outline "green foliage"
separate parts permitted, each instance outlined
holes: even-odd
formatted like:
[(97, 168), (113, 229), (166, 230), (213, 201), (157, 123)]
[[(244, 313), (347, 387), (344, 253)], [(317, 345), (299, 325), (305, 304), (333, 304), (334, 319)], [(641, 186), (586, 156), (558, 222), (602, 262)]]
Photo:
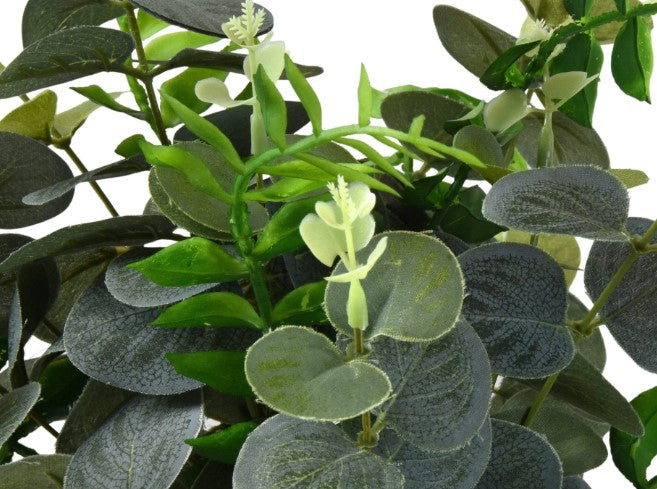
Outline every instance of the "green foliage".
[(194, 452), (201, 455), (206, 458), (228, 464), (235, 464), (237, 457), (242, 446), (247, 437), (259, 424), (250, 421), (235, 424), (225, 429), (193, 439), (184, 441), (194, 448)]

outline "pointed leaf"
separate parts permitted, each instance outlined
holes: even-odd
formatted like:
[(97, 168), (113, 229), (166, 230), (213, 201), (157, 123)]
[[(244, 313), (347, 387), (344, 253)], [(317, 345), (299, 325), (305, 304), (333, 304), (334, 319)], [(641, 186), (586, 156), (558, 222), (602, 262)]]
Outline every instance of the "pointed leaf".
[(649, 179), (648, 175), (644, 172), (640, 170), (628, 169), (610, 169), (608, 171), (622, 181), (623, 183), (628, 189), (640, 186), (648, 183)]
[(28, 415), (36, 403), (40, 394), (41, 388), (38, 382), (33, 382), (4, 394), (0, 398), (0, 410), (3, 414), (0, 420), (0, 444), (4, 444), (11, 436)]
[(402, 487), (404, 478), (394, 464), (377, 455), (357, 447), (354, 441), (340, 427), (330, 423), (318, 423), (301, 420), (282, 415), (278, 415), (267, 420), (251, 433), (238, 456), (233, 477), (233, 488), (238, 489), (286, 489), (292, 487), (304, 488), (317, 487), (346, 487), (364, 489), (398, 489)]
[[(362, 283), (367, 298), (370, 326), (363, 332), (366, 337), (386, 336), (403, 341), (426, 341), (439, 338), (453, 328), (460, 312), (463, 299), (463, 285), (461, 271), (453, 254), (442, 242), (423, 234), (398, 231), (382, 233), (374, 237), (367, 247), (357, 253), (358, 260), (363, 263), (382, 238), (388, 236), (388, 242), (385, 252)], [(339, 283), (329, 283), (326, 290), (326, 309), (328, 318), (338, 331), (349, 336), (354, 334), (348, 326), (346, 305), (349, 287)], [(332, 275), (337, 275), (346, 272), (345, 264), (339, 263)], [(414, 321), (408, 322), (410, 316)]]
[[(196, 84), (200, 81), (210, 78), (216, 78), (224, 81), (228, 73), (219, 70), (207, 68), (189, 68), (163, 83), (160, 88), (160, 93), (177, 100), (197, 114), (203, 112), (211, 106), (210, 103), (202, 101), (196, 96), (195, 91)], [(172, 127), (182, 123), (182, 118), (176, 114), (170, 103), (163, 98), (161, 101), (161, 110), (164, 123), (166, 127)]]
[(0, 228), (11, 229), (24, 227), (47, 220), (63, 212), (70, 205), (73, 195), (72, 191), (45, 205), (36, 208), (23, 204), (22, 199), (26, 194), (55, 183), (73, 177), (68, 165), (55, 153), (42, 144), (30, 138), (9, 132), (0, 132), (0, 152), (3, 156), (0, 164), (2, 199), (0, 206)]
[(181, 32), (175, 32), (162, 35), (156, 38), (147, 44), (144, 49), (147, 59), (152, 60), (168, 60), (184, 49), (189, 48), (198, 48), (220, 41), (218, 37), (195, 32), (183, 31)]
[(361, 65), (360, 76), (358, 88), (358, 124), (362, 127), (369, 125), (370, 121), (370, 115), (372, 111), (372, 89), (367, 72), (363, 63)]
[(544, 439), (534, 432), (522, 426), (498, 420), (492, 420), (492, 427), (493, 436), (491, 458), (487, 469), (475, 489), (525, 489), (530, 487), (534, 489), (553, 489), (561, 486), (562, 476), (561, 464), (555, 451)]
[(498, 243), (471, 249), (458, 256), (466, 282), (466, 297), (464, 303), (463, 314), (481, 337), (490, 358), (493, 371), (506, 376), (526, 378), (538, 378), (557, 372), (567, 366), (574, 354), (574, 344), (565, 322), (567, 288), (562, 270), (546, 253), (528, 245)]
[(317, 135), (322, 132), (322, 111), (320, 102), (313, 88), (308, 82), (299, 67), (290, 59), (289, 55), (285, 54), (285, 72), (289, 81), (307, 113), (312, 125), (314, 134)]
[(308, 283), (294, 289), (277, 302), (272, 313), (272, 321), (277, 325), (311, 325), (324, 324), (328, 322), (323, 306), (324, 304), (324, 298), (327, 282), (323, 280), (322, 281)]
[[(657, 372), (657, 360), (655, 356), (657, 323), (657, 279), (657, 253), (647, 253), (639, 256), (616, 288), (605, 302), (601, 310), (600, 314), (613, 337), (638, 365), (651, 372)], [(617, 271), (632, 252), (630, 245), (625, 243), (613, 243), (595, 242), (591, 248), (585, 271), (585, 282), (587, 293), (594, 302), (600, 295)], [(653, 222), (648, 219), (632, 218), (628, 221), (628, 231), (642, 236)], [(652, 238), (652, 244), (657, 243), (657, 238)]]
[(129, 268), (136, 269), (158, 285), (182, 287), (194, 285), (238, 280), (248, 275), (247, 266), (232, 256), (219, 245), (207, 239), (198, 237), (193, 237), (182, 241), (178, 242), (163, 249), (150, 257), (129, 265)]
[(104, 71), (116, 70), (129, 57), (134, 47), (132, 39), (128, 34), (115, 30), (98, 27), (84, 26), (60, 31), (45, 37), (28, 46), (0, 75), (0, 98), (8, 98)]
[[(103, 105), (94, 101), (88, 100), (56, 115), (53, 122), (52, 133), (64, 141), (71, 139), (77, 131), (85, 122), (90, 115)], [(117, 98), (122, 92), (115, 92), (106, 94), (109, 99)]]
[(650, 102), (650, 82), (653, 66), (653, 58), (651, 32), (647, 22), (643, 17), (632, 17), (622, 26), (616, 37), (612, 53), (611, 66), (614, 79), (622, 91), (640, 101)]
[(166, 397), (162, 396), (135, 396), (110, 418), (80, 447), (71, 460), (64, 483), (64, 489), (91, 487), (101, 484), (108, 489), (121, 489), (132, 486), (147, 489), (159, 489), (170, 486), (182, 468), (191, 450), (183, 441), (196, 436), (202, 425), (201, 397), (199, 391), (183, 395)]
[(522, 86), (522, 83), (513, 83), (511, 70), (520, 71), (516, 63), (521, 57), (533, 49), (537, 47), (540, 41), (529, 42), (518, 44), (509, 48), (505, 51), (487, 67), (485, 72), (480, 77), (481, 82), (489, 88), (493, 90), (501, 90), (515, 86)]
[(425, 451), (449, 451), (463, 446), (480, 430), (488, 412), (490, 392), (490, 368), (483, 345), (472, 328), (462, 319), (453, 330), (442, 338), (430, 342), (414, 343), (401, 342), (388, 338), (380, 338), (373, 342), (370, 358), (389, 375), (393, 388), (392, 399), (376, 409), (377, 416), (384, 416), (386, 426), (393, 430), (407, 442)]
[(319, 420), (342, 420), (357, 416), (380, 404), (389, 396), (391, 388), (390, 381), (383, 371), (371, 364), (360, 360), (347, 361), (339, 350), (323, 335), (307, 328), (292, 326), (286, 326), (269, 333), (254, 344), (247, 353), (245, 367), (247, 378), (257, 396), (265, 403), (280, 412), (304, 419)]
[(97, 105), (105, 107), (118, 112), (126, 114), (141, 120), (145, 120), (146, 116), (139, 110), (128, 107), (121, 104), (115, 100), (121, 93), (107, 93), (104, 89), (97, 85), (92, 85), (85, 87), (71, 87), (72, 90), (84, 96)]
[(281, 94), (276, 87), (274, 82), (270, 79), (262, 65), (258, 65), (258, 68), (253, 77), (253, 85), (258, 100), (260, 104), (265, 127), (268, 135), (274, 144), (282, 150), (286, 147), (285, 135), (287, 132), (287, 115), (285, 102)]
[(56, 114), (57, 97), (55, 93), (49, 90), (46, 90), (30, 100), (29, 100), (5, 116), (0, 122), (0, 131), (12, 132), (48, 144), (50, 143), (50, 127)]
[(564, 234), (611, 241), (623, 241), (627, 238), (623, 233), (628, 212), (629, 200), (626, 188), (618, 179), (604, 171), (591, 167), (562, 167), (535, 169), (508, 175), (494, 184), (484, 201), (483, 212), (485, 217), (498, 224), (532, 233)]
[(35, 455), (26, 457), (9, 464), (4, 465), (0, 465), (0, 477), (2, 481), (8, 483), (11, 489), (57, 489), (61, 488), (61, 484), (57, 485), (56, 481), (63, 481), (65, 473), (72, 457), (66, 455), (52, 454), (50, 455)]
[(240, 450), (247, 437), (258, 425), (258, 423), (251, 421), (234, 424), (226, 428), (207, 435), (184, 441), (194, 448), (194, 452), (206, 458), (228, 464), (234, 465)]

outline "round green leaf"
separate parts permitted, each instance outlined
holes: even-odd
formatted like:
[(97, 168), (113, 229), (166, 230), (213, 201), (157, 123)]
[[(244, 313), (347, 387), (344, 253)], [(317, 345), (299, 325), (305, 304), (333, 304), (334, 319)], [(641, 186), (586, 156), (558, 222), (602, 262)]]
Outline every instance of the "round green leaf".
[(247, 378), (257, 396), (266, 404), (279, 412), (304, 419), (336, 421), (355, 417), (381, 404), (391, 392), (390, 380), (382, 370), (369, 363), (359, 360), (348, 361), (336, 347), (325, 336), (310, 329), (296, 326), (286, 326), (269, 333), (255, 343), (247, 352), (245, 367)]
[(171, 486), (191, 452), (191, 448), (182, 442), (186, 439), (196, 437), (202, 426), (201, 392), (196, 391), (176, 396), (135, 396), (110, 418), (77, 450), (70, 463), (64, 483), (64, 489), (76, 489), (84, 487), (102, 487), (108, 489), (123, 489), (130, 487), (145, 489), (160, 489)]
[(534, 432), (522, 426), (504, 421), (493, 419), (492, 424), (492, 431), (493, 437), (490, 461), (487, 469), (475, 489), (553, 489), (561, 487), (562, 477), (562, 469), (556, 452), (544, 439)]
[(580, 477), (570, 476), (563, 479), (562, 489), (591, 489), (589, 485)]
[[(600, 314), (613, 337), (638, 365), (651, 372), (657, 372), (657, 357), (655, 353), (657, 346), (657, 279), (657, 253), (647, 253), (638, 257), (619, 285), (612, 293), (601, 309)], [(630, 244), (594, 242), (585, 269), (585, 284), (588, 295), (595, 301), (602, 292), (621, 265), (631, 253)], [(632, 218), (627, 223), (628, 231), (634, 234), (644, 234), (652, 223), (649, 219)], [(657, 238), (652, 238), (652, 244), (657, 243)]]
[(155, 284), (138, 271), (127, 267), (127, 265), (151, 256), (162, 249), (159, 248), (135, 248), (112, 260), (105, 273), (105, 285), (114, 298), (128, 305), (139, 307), (151, 307), (171, 304), (182, 300), (204, 291), (214, 286), (214, 283), (194, 285), (183, 287), (162, 286)]
[(469, 125), (461, 129), (454, 135), (453, 144), (455, 148), (461, 149), (476, 156), (480, 161), (490, 166), (503, 166), (504, 158), (501, 146), (493, 134), (489, 131), (479, 126), (473, 125)]
[(53, 33), (31, 44), (0, 73), (0, 98), (6, 98), (23, 94), (39, 89), (59, 84), (104, 71), (116, 69), (129, 57), (135, 47), (132, 38), (126, 33), (116, 30), (92, 26), (81, 26)]
[(505, 376), (525, 378), (540, 378), (560, 370), (568, 365), (574, 354), (574, 343), (565, 322), (567, 291), (563, 271), (545, 252), (528, 245), (498, 243), (474, 248), (458, 256), (465, 277), (466, 291), (463, 314), (480, 336), (487, 350), (493, 370)]
[(35, 455), (23, 458), (12, 463), (4, 465), (0, 465), (0, 480), (10, 485), (4, 487), (14, 489), (59, 489), (62, 485), (57, 485), (55, 481), (63, 481), (65, 473), (71, 459), (69, 455), (54, 454), (50, 455)]
[(487, 418), (479, 431), (469, 440), (465, 444), (450, 451), (442, 451), (434, 452), (424, 451), (399, 437), (394, 431), (385, 429), (381, 432), (379, 443), (374, 453), (382, 456), (398, 466), (404, 477), (404, 489), (425, 489), (429, 487), (433, 489), (470, 489), (477, 483), (487, 466), (489, 459), (491, 447), (491, 422)]
[(404, 477), (394, 464), (377, 455), (358, 447), (342, 428), (331, 423), (318, 423), (277, 415), (267, 420), (252, 432), (244, 444), (236, 462), (233, 479), (233, 489), (288, 489), (292, 487), (300, 489), (320, 487), (338, 487), (366, 489), (398, 489), (403, 487)]
[(0, 228), (9, 229), (24, 227), (47, 220), (63, 212), (70, 205), (73, 195), (73, 191), (43, 206), (35, 207), (23, 204), (22, 198), (29, 193), (73, 176), (68, 166), (59, 156), (42, 144), (30, 138), (9, 132), (0, 132), (0, 152), (3, 156), (0, 166), (0, 171), (4, 176), (0, 184), (3, 197), (0, 206)]
[(257, 337), (257, 333), (242, 329), (220, 331), (213, 328), (165, 330), (148, 326), (157, 316), (160, 311), (155, 308), (138, 308), (124, 304), (114, 299), (101, 282), (97, 282), (83, 294), (71, 310), (64, 332), (66, 350), (73, 364), (90, 377), (117, 387), (141, 393), (163, 395), (183, 392), (200, 387), (200, 382), (179, 375), (164, 356), (167, 352), (196, 352), (215, 348), (224, 349), (243, 349)]
[(378, 416), (384, 415), (385, 423), (406, 441), (425, 451), (449, 451), (462, 446), (480, 430), (488, 411), (491, 373), (485, 349), (475, 332), (464, 320), (460, 320), (455, 328), (440, 339), (429, 342), (414, 343), (400, 342), (383, 336), (372, 343), (371, 360), (389, 375), (393, 388), (391, 399), (375, 410)]
[(32, 382), (22, 387), (15, 389), (0, 397), (0, 410), (3, 414), (0, 420), (0, 445), (4, 444), (25, 419), (36, 403), (39, 397), (41, 390), (40, 384), (36, 382)]
[(627, 238), (623, 233), (629, 205), (629, 198), (626, 187), (617, 178), (602, 170), (585, 166), (560, 167), (537, 169), (511, 174), (496, 182), (484, 200), (483, 213), (486, 218), (498, 224), (532, 233), (563, 234), (595, 239), (615, 241), (623, 241)]
[[(459, 315), (463, 298), (463, 280), (455, 255), (440, 241), (424, 234), (400, 231), (382, 233), (374, 237), (367, 247), (357, 253), (357, 259), (363, 264), (381, 238), (388, 237), (386, 250), (365, 279), (361, 282), (366, 295), (370, 325), (364, 332), (366, 337), (386, 336), (403, 341), (427, 341), (439, 338), (453, 328)], [(346, 307), (349, 287), (344, 284), (330, 282), (327, 287), (325, 299), (327, 315), (334, 328), (350, 337), (354, 333), (348, 325)], [(335, 275), (347, 272), (344, 264), (340, 263), (334, 270)]]

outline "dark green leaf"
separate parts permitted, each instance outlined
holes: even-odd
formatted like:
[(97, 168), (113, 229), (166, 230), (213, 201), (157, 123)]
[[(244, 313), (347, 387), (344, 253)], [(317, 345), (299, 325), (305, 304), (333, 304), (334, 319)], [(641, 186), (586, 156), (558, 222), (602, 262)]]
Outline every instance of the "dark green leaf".
[(239, 295), (228, 292), (209, 292), (188, 298), (166, 309), (151, 325), (168, 328), (183, 327), (196, 327), (200, 326), (213, 327), (242, 327), (259, 329), (263, 327), (262, 321), (249, 302)]
[(71, 457), (67, 455), (52, 454), (50, 455), (35, 455), (23, 458), (7, 465), (0, 465), (0, 480), (10, 485), (4, 487), (14, 489), (60, 489), (62, 486), (54, 481), (63, 481), (66, 470), (70, 461)]
[(440, 228), (444, 231), (463, 240), (467, 243), (481, 243), (494, 237), (506, 229), (485, 219), (482, 214), (482, 205), (486, 194), (478, 187), (472, 187), (460, 191), (455, 202), (445, 210), (440, 222)]
[[(10, 306), (14, 294), (16, 273), (14, 272), (3, 272), (0, 276), (0, 338), (7, 338), (7, 324)], [(4, 260), (14, 251), (33, 240), (30, 237), (18, 234), (4, 233), (0, 235), (0, 260)]]
[(580, 477), (570, 476), (563, 479), (562, 489), (591, 489), (589, 485)]
[(72, 178), (73, 176), (68, 166), (59, 156), (42, 144), (27, 137), (8, 132), (0, 132), (0, 153), (4, 156), (0, 163), (2, 199), (0, 206), (0, 228), (9, 229), (24, 227), (47, 220), (63, 212), (70, 205), (73, 195), (73, 191), (48, 204), (36, 208), (22, 203), (23, 196), (41, 188), (51, 185), (61, 180)]
[(453, 7), (445, 5), (439, 5), (433, 9), (433, 19), (441, 41), (448, 53), (469, 71), (478, 77), (482, 76), (491, 63), (497, 59), (501, 54), (515, 44), (516, 39), (512, 36), (492, 25), (472, 15)]
[(619, 31), (614, 44), (611, 61), (612, 73), (617, 84), (623, 92), (641, 101), (650, 102), (650, 82), (653, 66), (653, 58), (651, 32), (646, 20), (642, 17), (633, 17), (627, 21)]
[(495, 419), (492, 422), (492, 450), (489, 465), (475, 489), (553, 489), (561, 487), (562, 475), (562, 469), (557, 455), (553, 448), (539, 435), (525, 427)]
[(503, 166), (504, 157), (502, 148), (493, 134), (489, 131), (481, 127), (473, 125), (469, 125), (461, 129), (454, 135), (453, 144), (454, 147), (468, 152), (474, 155), (483, 163), (490, 166)]
[(272, 321), (277, 325), (287, 325), (291, 324), (300, 325), (313, 325), (327, 323), (328, 321), (323, 307), (325, 290), (327, 285), (327, 281), (322, 281), (305, 284), (298, 287), (283, 297), (275, 306), (272, 313)]
[(413, 343), (401, 342), (388, 338), (380, 338), (374, 341), (370, 358), (389, 375), (393, 388), (391, 399), (375, 410), (377, 417), (383, 417), (385, 423), (407, 442), (426, 451), (450, 451), (463, 446), (481, 429), (488, 412), (491, 372), (484, 347), (471, 326), (461, 319), (453, 330), (440, 339), (430, 342)]
[(572, 17), (576, 20), (589, 15), (594, 4), (594, 0), (564, 0), (564, 7)]
[(45, 37), (28, 46), (0, 75), (0, 98), (8, 98), (104, 71), (116, 70), (130, 55), (135, 46), (129, 34), (118, 31), (99, 27), (83, 26), (60, 31)]
[(242, 351), (234, 351), (217, 350), (186, 353), (169, 353), (164, 356), (170, 362), (178, 373), (201, 382), (220, 392), (240, 396), (252, 397), (253, 393), (245, 375), (244, 366), (244, 360), (246, 353)]
[(0, 420), (0, 444), (4, 444), (11, 436), (27, 416), (34, 406), (39, 398), (41, 388), (38, 382), (32, 382), (24, 386), (16, 389), (0, 396), (0, 410), (3, 414)]
[(235, 258), (219, 245), (207, 239), (198, 237), (193, 237), (173, 244), (161, 250), (152, 256), (128, 266), (137, 270), (159, 285), (181, 287), (201, 284), (232, 281), (248, 276), (246, 265)]
[(184, 441), (194, 448), (194, 452), (206, 458), (229, 464), (235, 464), (239, 452), (248, 435), (258, 426), (258, 423), (251, 421), (233, 425), (226, 428), (207, 435)]
[(101, 167), (84, 173), (75, 177), (61, 180), (47, 187), (40, 189), (23, 196), (22, 203), (32, 206), (45, 204), (65, 194), (76, 187), (79, 183), (88, 182), (111, 178), (115, 178), (149, 170), (151, 167), (141, 156), (137, 156)]
[(285, 54), (285, 70), (288, 79), (307, 113), (312, 125), (314, 134), (317, 135), (322, 132), (322, 114), (321, 105), (317, 96), (313, 88), (308, 82), (299, 67), (290, 59), (289, 55)]
[(100, 483), (107, 489), (124, 489), (128, 487), (137, 487), (145, 489), (161, 489), (170, 486), (182, 468), (191, 450), (182, 441), (196, 436), (202, 426), (201, 392), (196, 392), (175, 396), (136, 396), (126, 403), (93, 434), (82, 444), (73, 457), (66, 474), (64, 489), (73, 489), (96, 486)]
[(100, 25), (123, 14), (124, 10), (120, 6), (113, 4), (108, 0), (59, 0), (55, 2), (48, 0), (29, 0), (23, 12), (22, 23), (22, 32), (23, 46), (26, 47), (43, 38), (53, 33), (74, 27), (89, 25)]
[[(221, 28), (222, 24), (229, 21), (232, 16), (240, 17), (242, 13), (241, 5), (239, 0), (227, 0), (219, 3), (213, 0), (197, 0), (192, 3), (185, 0), (169, 0), (165, 2), (158, 0), (137, 0), (133, 3), (151, 14), (171, 24), (180, 26), (186, 29), (224, 38), (226, 37)], [(265, 34), (273, 28), (273, 19), (270, 12), (265, 9), (266, 17), (257, 35)], [(256, 4), (256, 11), (263, 8)]]
[(293, 326), (286, 326), (277, 329), (261, 338), (248, 350), (245, 364), (246, 376), (256, 395), (266, 404), (279, 412), (300, 418), (321, 421), (349, 419), (359, 415), (382, 403), (392, 391), (390, 381), (382, 370), (368, 362), (357, 359), (348, 361), (327, 337), (308, 328)]
[(489, 88), (493, 90), (503, 90), (517, 85), (513, 83), (512, 72), (515, 69), (519, 74), (519, 69), (516, 64), (519, 59), (538, 45), (541, 41), (532, 41), (513, 46), (504, 51), (486, 70), (480, 77), (481, 82)]
[(486, 218), (498, 224), (532, 233), (564, 234), (611, 241), (623, 241), (627, 238), (623, 233), (629, 205), (629, 198), (626, 187), (615, 177), (597, 168), (584, 166), (535, 169), (508, 175), (494, 184), (484, 201), (483, 213)]
[(27, 101), (4, 117), (0, 122), (0, 131), (10, 132), (14, 133), (49, 144), (51, 140), (50, 128), (55, 117), (57, 102), (57, 97), (55, 93), (47, 89), (32, 99)]
[(620, 13), (625, 14), (627, 11), (629, 4), (629, 0), (614, 0), (617, 9)]
[(258, 335), (247, 330), (234, 330), (222, 329), (220, 334), (212, 328), (167, 330), (148, 327), (160, 311), (154, 308), (136, 308), (116, 301), (99, 281), (84, 293), (71, 310), (64, 333), (64, 342), (71, 361), (82, 371), (94, 379), (120, 388), (148, 394), (163, 395), (178, 393), (198, 388), (200, 383), (177, 374), (163, 356), (169, 352), (192, 352), (218, 348), (223, 349), (234, 349), (245, 348)]
[(117, 95), (108, 93), (104, 89), (97, 85), (93, 85), (85, 87), (72, 87), (71, 89), (87, 98), (96, 104), (118, 112), (126, 114), (141, 120), (145, 120), (146, 118), (145, 114), (139, 110), (124, 106), (116, 101)]
[[(380, 239), (388, 237), (386, 250), (375, 266), (361, 283), (367, 297), (369, 321), (370, 325), (364, 332), (364, 336), (371, 338), (382, 335), (403, 341), (426, 341), (436, 339), (445, 334), (455, 326), (463, 299), (463, 288), (462, 275), (455, 257), (443, 243), (434, 238), (422, 234), (398, 231), (379, 234), (363, 249), (356, 254), (360, 263), (364, 263)], [(326, 290), (326, 309), (328, 318), (338, 331), (352, 337), (353, 331), (348, 325), (346, 306), (349, 288), (346, 284), (330, 282)], [(334, 271), (334, 275), (346, 272), (344, 264), (340, 262)], [(409, 322), (408, 317), (414, 318)]]
[(459, 261), (466, 281), (466, 294), (464, 302), (463, 315), (470, 322), (484, 342), (494, 371), (505, 376), (528, 378), (536, 378), (557, 372), (567, 366), (574, 354), (574, 345), (569, 331), (565, 324), (566, 300), (567, 291), (563, 271), (547, 254), (532, 246), (507, 243), (497, 243), (472, 249), (459, 255)]
[(657, 454), (657, 388), (653, 388), (640, 394), (631, 403), (636, 410), (645, 427), (645, 432), (643, 436), (639, 437), (632, 436), (616, 429), (612, 429), (610, 435), (610, 443), (614, 463), (622, 474), (638, 489), (648, 489), (654, 485), (654, 478), (647, 480), (647, 471), (653, 459)]
[(14, 252), (0, 264), (0, 273), (14, 269), (26, 263), (50, 256), (54, 256), (108, 246), (122, 245), (127, 246), (147, 243), (169, 236), (174, 227), (164, 216), (150, 215), (141, 216), (123, 216), (100, 221), (65, 227), (42, 238), (29, 243)]
[(268, 135), (272, 142), (282, 150), (286, 147), (286, 142), (285, 135), (287, 132), (287, 115), (285, 102), (281, 94), (276, 87), (274, 82), (270, 79), (262, 65), (259, 65), (257, 70), (253, 77), (253, 84), (256, 95), (260, 105), (264, 121), (264, 125)]
[(364, 489), (399, 489), (403, 484), (404, 478), (394, 464), (377, 455), (358, 447), (342, 428), (332, 423), (310, 422), (282, 415), (277, 415), (267, 420), (252, 432), (243, 446), (236, 463), (233, 479), (233, 489), (282, 489), (292, 487), (310, 487), (320, 484), (326, 487), (344, 487)]
[(137, 307), (149, 307), (167, 305), (187, 298), (213, 287), (215, 284), (194, 285), (189, 287), (168, 287), (155, 284), (138, 271), (127, 266), (132, 263), (151, 256), (162, 248), (135, 248), (114, 259), (109, 265), (105, 274), (105, 285), (114, 298), (126, 304)]
[[(657, 372), (657, 359), (655, 355), (657, 323), (656, 309), (657, 303), (657, 253), (648, 253), (640, 255), (602, 307), (600, 314), (614, 338), (638, 365), (651, 372)], [(585, 283), (587, 292), (593, 301), (597, 299), (617, 271), (632, 252), (630, 245), (625, 243), (611, 243), (595, 242), (591, 249), (585, 271)], [(631, 218), (627, 225), (629, 233), (642, 235), (652, 223), (649, 219)], [(657, 243), (657, 238), (652, 238), (652, 244)]]

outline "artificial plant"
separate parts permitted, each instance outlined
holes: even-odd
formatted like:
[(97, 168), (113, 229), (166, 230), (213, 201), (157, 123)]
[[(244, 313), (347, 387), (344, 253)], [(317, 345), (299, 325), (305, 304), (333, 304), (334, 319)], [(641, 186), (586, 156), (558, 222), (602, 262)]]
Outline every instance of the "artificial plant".
[[(652, 59), (650, 21), (657, 5), (603, 0), (522, 0), (529, 14), (518, 39), (460, 9), (438, 5), (432, 13), (439, 37), (449, 54), (499, 95), (484, 101), (456, 89), (414, 87), (374, 88), (363, 65), (358, 86), (358, 118), (353, 125), (324, 128), (320, 102), (308, 78), (321, 73), (321, 68), (296, 64), (281, 40), (274, 40), (272, 15), (257, 5), (226, 0), (28, 0), (23, 17), (24, 51), (0, 73), (0, 98), (20, 97), (24, 102), (0, 121), (3, 187), (0, 227), (13, 230), (49, 219), (69, 207), (76, 185), (91, 184), (112, 218), (72, 225), (37, 239), (12, 233), (0, 234), (1, 351), (0, 486), (79, 489), (94, 487), (280, 489), (291, 487), (408, 488), (586, 488), (582, 475), (608, 457), (602, 437), (611, 429), (611, 450), (618, 468), (638, 488), (655, 487), (645, 473), (654, 454), (656, 395), (651, 389), (630, 403), (604, 378), (605, 348), (598, 328), (604, 325), (641, 368), (657, 373), (656, 310), (657, 222), (628, 217), (628, 188), (647, 183), (642, 171), (614, 168), (592, 124), (604, 42), (613, 43), (611, 63), (616, 84), (629, 95), (648, 102)], [(74, 151), (76, 131), (94, 110), (112, 110), (144, 122), (144, 132), (117, 142), (118, 162), (89, 171)], [(121, 217), (96, 181), (149, 171), (144, 214)], [(106, 71), (124, 74), (130, 104), (98, 85), (74, 87), (86, 102), (60, 113), (52, 86)], [(581, 265), (577, 237), (594, 241), (583, 275), (593, 307), (586, 307), (568, 290)], [(56, 454), (37, 454), (20, 440), (39, 426), (56, 438)], [(41, 358), (25, 359), (25, 345), (33, 335), (51, 344)], [(288, 81), (299, 101), (285, 101), (276, 85)], [(52, 148), (64, 151), (81, 173), (77, 176)], [(240, 78), (239, 93), (224, 81)], [(220, 50), (198, 49), (221, 40)], [(66, 419), (60, 432), (49, 423)], [(295, 134), (310, 122), (310, 135)], [(165, 239), (166, 247), (144, 245)], [(214, 104), (222, 109), (202, 116)]]

